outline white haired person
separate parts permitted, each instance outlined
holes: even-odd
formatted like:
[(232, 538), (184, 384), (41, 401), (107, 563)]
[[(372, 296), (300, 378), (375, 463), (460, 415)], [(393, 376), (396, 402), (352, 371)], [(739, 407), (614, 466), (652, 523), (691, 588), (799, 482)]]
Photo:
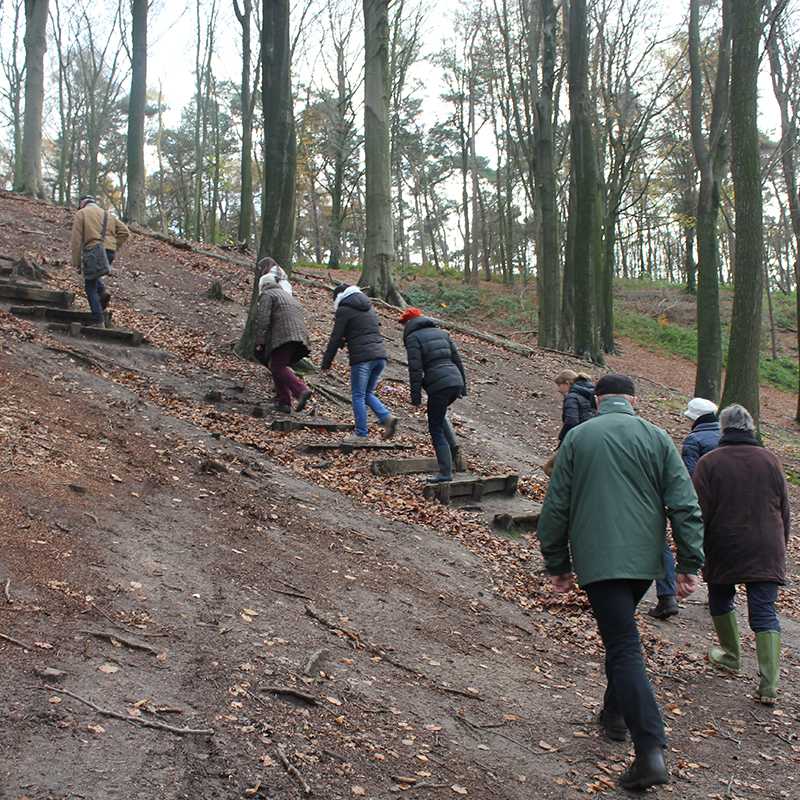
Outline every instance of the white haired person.
[(258, 260), (257, 267), (264, 275), (270, 275), (274, 277), (279, 287), (290, 295), (293, 295), (293, 289), (286, 272), (271, 256), (265, 256)]
[(709, 659), (715, 666), (737, 673), (742, 666), (738, 624), (734, 606), (737, 585), (745, 584), (750, 629), (755, 633), (759, 678), (756, 699), (769, 706), (776, 701), (780, 672), (781, 633), (775, 606), (779, 588), (786, 580), (786, 549), (790, 533), (790, 516), (787, 487), (782, 466), (777, 457), (763, 447), (756, 437), (753, 418), (743, 406), (734, 403), (719, 414), (722, 433), (718, 448), (700, 459), (694, 472), (693, 479), (703, 513), (706, 562), (702, 573), (708, 586), (709, 609), (720, 645), (709, 650)]
[[(720, 426), (717, 416), (718, 406), (711, 401), (697, 396), (689, 401), (683, 415), (692, 422), (691, 431), (682, 443), (681, 456), (691, 478), (700, 458), (717, 447), (720, 439)], [(656, 581), (657, 603), (646, 612), (653, 618), (665, 620), (680, 613), (676, 597), (676, 574), (675, 559), (671, 548), (668, 543), (664, 548), (663, 559), (665, 578)]]
[(291, 413), (292, 398), (297, 398), (296, 410), (302, 412), (313, 393), (290, 367), (310, 353), (310, 340), (304, 321), (303, 309), (299, 302), (282, 288), (274, 275), (268, 273), (259, 279), (259, 299), (255, 327), (256, 356), (263, 364), (268, 365), (274, 380), (276, 397), (275, 410), (281, 413)]

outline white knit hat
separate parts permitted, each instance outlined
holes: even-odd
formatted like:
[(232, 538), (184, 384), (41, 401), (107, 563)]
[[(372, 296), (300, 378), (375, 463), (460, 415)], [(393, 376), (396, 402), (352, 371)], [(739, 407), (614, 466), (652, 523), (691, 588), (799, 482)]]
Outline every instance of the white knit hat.
[(718, 410), (718, 406), (711, 401), (706, 399), (697, 397), (690, 400), (683, 415), (691, 420), (695, 420), (704, 415), (709, 414), (716, 414)]

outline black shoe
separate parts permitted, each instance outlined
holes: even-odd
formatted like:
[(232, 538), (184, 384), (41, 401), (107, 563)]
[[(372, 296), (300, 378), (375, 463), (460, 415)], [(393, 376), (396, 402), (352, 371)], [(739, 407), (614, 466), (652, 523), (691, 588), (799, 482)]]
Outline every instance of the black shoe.
[(111, 294), (107, 291), (102, 294), (100, 298), (101, 306), (103, 310), (107, 309), (111, 301)]
[(663, 750), (658, 748), (645, 753), (638, 753), (632, 763), (619, 779), (620, 787), (630, 790), (643, 791), (652, 786), (666, 784), (670, 781), (664, 758)]
[(655, 606), (648, 610), (647, 614), (656, 619), (665, 620), (679, 613), (679, 607), (676, 599), (674, 595), (666, 595), (658, 597), (658, 601)]
[(296, 412), (302, 412), (312, 396), (312, 391), (308, 389), (302, 393), (299, 398), (296, 407)]
[(274, 411), (279, 413), (290, 414), (291, 412), (291, 407), (285, 404), (275, 403), (274, 406)]
[(600, 713), (597, 721), (601, 726), (607, 738), (613, 741), (622, 742), (626, 741), (627, 737), (627, 726), (621, 714), (611, 714), (604, 708)]
[(439, 475), (432, 476), (427, 479), (427, 484), (434, 484), (452, 482), (452, 476), (448, 476), (439, 474)]

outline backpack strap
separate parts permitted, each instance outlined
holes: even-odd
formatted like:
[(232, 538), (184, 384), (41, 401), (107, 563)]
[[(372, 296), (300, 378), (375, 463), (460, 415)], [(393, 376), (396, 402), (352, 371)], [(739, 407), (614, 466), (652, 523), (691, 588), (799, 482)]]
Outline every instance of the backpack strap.
[(104, 245), (107, 231), (107, 227), (109, 212), (105, 210), (104, 214), (100, 238), (100, 243), (103, 247)]

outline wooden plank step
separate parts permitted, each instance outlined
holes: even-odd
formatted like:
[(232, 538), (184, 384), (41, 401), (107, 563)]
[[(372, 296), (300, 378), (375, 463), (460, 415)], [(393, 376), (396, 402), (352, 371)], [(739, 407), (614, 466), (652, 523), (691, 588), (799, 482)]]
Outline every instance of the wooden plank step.
[(424, 487), (423, 494), (426, 499), (436, 499), (447, 506), (453, 499), (464, 498), (477, 502), (485, 495), (500, 493), (510, 496), (516, 494), (519, 478), (517, 474), (509, 474), (484, 478), (458, 480), (445, 483), (429, 484)]
[(271, 430), (285, 432), (289, 432), (306, 429), (326, 431), (329, 432), (347, 432), (353, 430), (353, 424), (324, 421), (289, 419), (277, 419), (272, 422)]
[(48, 325), (49, 330), (75, 336), (81, 335), (104, 341), (126, 344), (132, 346), (138, 346), (142, 344), (144, 338), (141, 332), (115, 328), (99, 328), (74, 322), (69, 324), (55, 323)]
[[(371, 466), (373, 474), (378, 475), (390, 476), (438, 472), (438, 461), (434, 458), (402, 458), (400, 459), (381, 459), (374, 461)], [(460, 455), (458, 461), (454, 466), (455, 471), (460, 472), (466, 471), (463, 459)]]
[(506, 531), (514, 529), (536, 531), (538, 524), (540, 515), (540, 511), (530, 512), (531, 513), (517, 514), (503, 513), (494, 515), (493, 524), (495, 528)]
[[(58, 322), (80, 322), (89, 325), (93, 322), (93, 314), (89, 311), (79, 311), (48, 306), (13, 306), (9, 309), (12, 314), (17, 316), (38, 318)], [(112, 312), (105, 311), (106, 325), (110, 324)]]
[(26, 302), (40, 303), (63, 308), (69, 308), (73, 303), (75, 296), (72, 292), (49, 290), (31, 286), (22, 285), (12, 282), (0, 282), (0, 298), (4, 298)]
[(310, 453), (321, 452), (333, 450), (339, 450), (345, 453), (364, 450), (412, 450), (414, 446), (385, 442), (352, 443), (338, 442), (327, 442), (325, 443), (306, 443), (298, 446), (299, 452)]

